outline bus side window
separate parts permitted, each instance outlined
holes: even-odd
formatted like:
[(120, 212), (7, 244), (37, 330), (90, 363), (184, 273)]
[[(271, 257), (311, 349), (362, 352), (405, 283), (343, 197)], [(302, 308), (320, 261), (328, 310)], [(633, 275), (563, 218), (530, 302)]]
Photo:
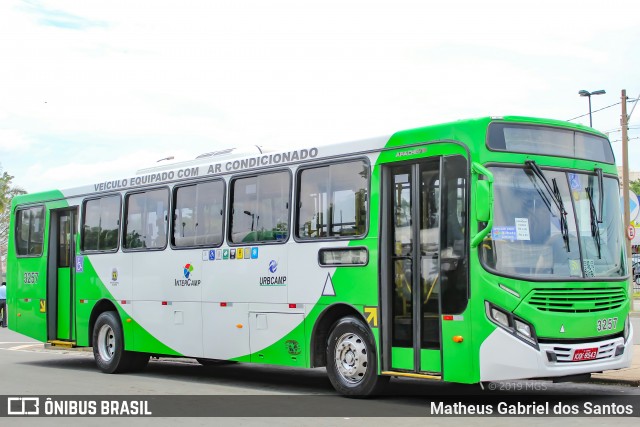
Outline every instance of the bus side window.
[(125, 238), (124, 247), (128, 249), (163, 249), (166, 245), (166, 237), (168, 217), (168, 189), (162, 188), (139, 193), (127, 194), (125, 201), (126, 211)]
[(298, 227), (297, 232), (299, 237), (310, 238), (324, 237), (326, 234), (325, 211), (327, 203), (326, 198), (326, 177), (324, 171), (325, 168), (304, 169), (300, 174), (299, 183), (299, 194)]
[(298, 202), (297, 221), (295, 229), (297, 237), (304, 239), (310, 239), (340, 237), (362, 237), (366, 231), (367, 217), (369, 166), (365, 161), (357, 160), (302, 169), (298, 174)]
[(143, 246), (142, 220), (143, 212), (141, 204), (144, 197), (144, 193), (138, 193), (136, 194), (127, 195), (126, 202), (126, 213), (125, 236), (124, 247), (128, 249), (133, 249), (142, 248)]
[(44, 232), (44, 206), (33, 207), (17, 211), (16, 232), (16, 253), (20, 256), (42, 256)]
[(18, 220), (16, 224), (16, 249), (18, 255), (28, 255), (29, 249), (30, 216), (30, 209), (20, 211), (18, 216)]
[(289, 172), (282, 171), (247, 177), (243, 177), (232, 180), (231, 185), (231, 204), (230, 208), (231, 214), (229, 237), (230, 242), (237, 243), (280, 241), (287, 240), (289, 225), (288, 214), (289, 196), (291, 181)]
[(120, 195), (112, 195), (95, 199), (85, 200), (83, 204), (81, 251), (113, 251), (117, 249), (118, 245), (118, 240), (121, 205)]
[(196, 202), (196, 195), (197, 189), (195, 185), (176, 188), (174, 196), (174, 213), (173, 236), (173, 245), (187, 247), (195, 244), (195, 228), (196, 224), (195, 217), (194, 206)]

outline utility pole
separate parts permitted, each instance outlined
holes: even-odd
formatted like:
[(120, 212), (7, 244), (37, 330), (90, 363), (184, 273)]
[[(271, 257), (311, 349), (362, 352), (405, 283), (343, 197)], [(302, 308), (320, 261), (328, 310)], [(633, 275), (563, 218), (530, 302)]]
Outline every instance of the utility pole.
[[(629, 295), (633, 296), (633, 283), (632, 264), (631, 241), (628, 237), (628, 233), (627, 228), (631, 225), (630, 216), (629, 183), (628, 145), (628, 123), (626, 90), (622, 89), (621, 96), (622, 113), (621, 117), (622, 143), (622, 156), (623, 204), (624, 218), (625, 238), (627, 258), (627, 266), (631, 273), (628, 285), (629, 287)], [(633, 312), (633, 301), (630, 308)]]

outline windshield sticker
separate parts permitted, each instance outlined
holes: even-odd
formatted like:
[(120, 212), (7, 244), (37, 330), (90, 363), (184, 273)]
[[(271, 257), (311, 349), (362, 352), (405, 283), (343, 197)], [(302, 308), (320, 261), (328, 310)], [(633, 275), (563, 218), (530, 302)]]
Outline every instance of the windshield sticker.
[(570, 275), (572, 277), (581, 277), (582, 273), (579, 260), (571, 259), (570, 261), (569, 259)]
[(571, 190), (578, 190), (578, 191), (582, 189), (582, 186), (578, 175), (574, 173), (569, 173), (568, 176)]
[(585, 277), (595, 277), (595, 265), (594, 260), (590, 259), (585, 259), (583, 262)]
[(516, 230), (516, 236), (517, 240), (530, 240), (529, 222), (527, 218), (515, 218)]
[(512, 226), (497, 226), (492, 228), (492, 240), (507, 240), (516, 241), (516, 227)]

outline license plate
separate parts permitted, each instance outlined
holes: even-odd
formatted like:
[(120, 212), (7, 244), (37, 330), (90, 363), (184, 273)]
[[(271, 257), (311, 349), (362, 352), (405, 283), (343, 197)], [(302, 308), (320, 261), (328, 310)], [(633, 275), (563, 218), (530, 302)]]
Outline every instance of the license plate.
[(583, 361), (596, 359), (598, 351), (598, 348), (588, 348), (586, 349), (578, 349), (574, 351), (573, 360), (574, 361)]

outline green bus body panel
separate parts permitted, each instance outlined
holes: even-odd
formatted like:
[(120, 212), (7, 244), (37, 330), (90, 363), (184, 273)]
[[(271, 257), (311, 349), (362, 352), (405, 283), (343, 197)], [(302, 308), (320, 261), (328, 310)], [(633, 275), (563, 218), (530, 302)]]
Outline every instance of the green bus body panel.
[[(403, 370), (414, 371), (414, 348), (392, 347), (391, 351), (392, 369), (403, 371)], [(421, 365), (419, 371), (433, 373), (441, 373), (442, 369), (441, 358), (441, 351), (433, 349), (421, 349)]]
[[(50, 191), (41, 193), (16, 196), (12, 200), (12, 213), (9, 226), (12, 231), (15, 227), (15, 211), (18, 204), (46, 205), (42, 255), (38, 257), (17, 257), (14, 236), (11, 232), (8, 241), (7, 272), (6, 280), (7, 284), (7, 299), (9, 320), (8, 325), (10, 329), (42, 342), (47, 341), (47, 307), (41, 311), (41, 303), (47, 302), (48, 263), (49, 247), (50, 209), (66, 208), (68, 205), (60, 191)], [(25, 273), (37, 273), (37, 283), (25, 283)], [(44, 204), (43, 200), (54, 200)]]
[(439, 373), (442, 371), (441, 356), (441, 350), (421, 349), (421, 366), (420, 370), (424, 372), (428, 372)]
[(393, 369), (404, 370), (414, 370), (414, 352), (413, 348), (392, 347), (391, 351), (392, 367)]
[[(41, 301), (46, 301), (47, 265), (46, 255), (38, 258), (22, 258), (16, 263), (8, 263), (7, 270), (7, 281), (8, 325), (10, 329), (42, 342), (47, 341), (47, 312), (41, 312), (40, 307)], [(24, 273), (38, 273), (38, 283), (30, 284), (23, 283)]]
[[(472, 324), (476, 321), (471, 301), (462, 315), (463, 320), (456, 320), (442, 321), (442, 349), (444, 364), (442, 368), (443, 372), (443, 380), (452, 382), (471, 383), (479, 382), (479, 368), (478, 364), (479, 346), (479, 342), (473, 339), (472, 328)], [(452, 341), (455, 336), (461, 336), (463, 341), (459, 343)]]

